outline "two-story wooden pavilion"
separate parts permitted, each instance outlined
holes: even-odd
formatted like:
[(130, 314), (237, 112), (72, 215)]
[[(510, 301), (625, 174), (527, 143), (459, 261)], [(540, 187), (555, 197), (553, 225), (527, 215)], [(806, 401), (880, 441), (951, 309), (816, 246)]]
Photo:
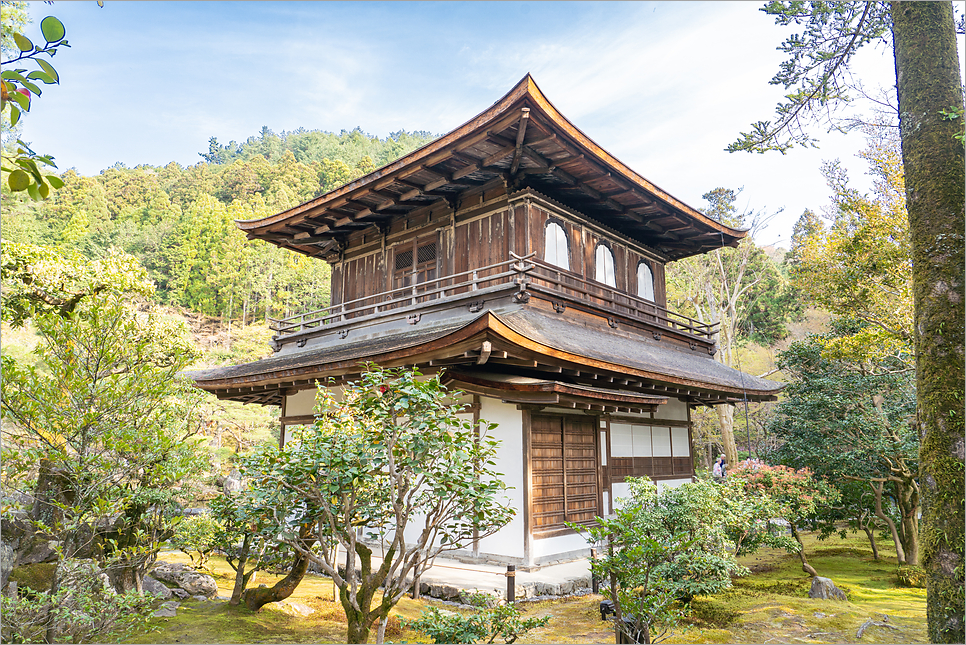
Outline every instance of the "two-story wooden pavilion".
[(237, 224), (248, 235), (329, 262), (332, 268), (331, 306), (275, 322), (274, 356), (253, 363), (195, 373), (196, 385), (224, 399), (282, 407), (282, 441), (287, 426), (312, 422), (315, 380), (352, 378), (365, 360), (384, 366), (418, 365), (425, 373), (442, 369), (452, 385), (468, 393), (467, 413), (499, 424), (500, 465), (520, 513), (498, 534), (473, 544), (473, 556), (531, 566), (585, 554), (585, 540), (565, 527), (564, 521), (587, 522), (613, 510), (614, 499), (626, 493), (625, 477), (645, 475), (670, 485), (693, 478), (689, 411), (696, 406), (773, 399), (782, 384), (743, 374), (714, 360), (716, 329), (666, 309), (665, 263), (725, 246), (735, 246), (747, 232), (723, 225), (672, 197), (604, 151), (556, 110), (528, 75), (494, 105), (447, 135), (351, 183), (275, 216)]

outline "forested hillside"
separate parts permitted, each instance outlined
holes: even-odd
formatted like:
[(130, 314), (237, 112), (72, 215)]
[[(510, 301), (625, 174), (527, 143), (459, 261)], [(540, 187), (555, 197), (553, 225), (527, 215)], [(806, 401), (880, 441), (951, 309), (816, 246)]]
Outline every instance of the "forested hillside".
[(219, 144), (214, 137), (199, 163), (186, 167), (173, 162), (163, 167), (115, 165), (90, 178), (69, 170), (62, 174), (65, 185), (44, 202), (33, 202), (23, 193), (11, 195), (4, 186), (3, 239), (74, 249), (93, 259), (113, 246), (136, 257), (148, 270), (157, 287), (157, 298), (163, 303), (245, 324), (328, 302), (328, 265), (262, 242), (247, 242), (233, 222), (260, 218), (280, 212), (348, 182), (434, 139), (428, 132), (397, 132), (384, 139), (368, 135), (357, 129), (338, 134), (304, 129), (279, 135), (266, 128), (242, 143)]

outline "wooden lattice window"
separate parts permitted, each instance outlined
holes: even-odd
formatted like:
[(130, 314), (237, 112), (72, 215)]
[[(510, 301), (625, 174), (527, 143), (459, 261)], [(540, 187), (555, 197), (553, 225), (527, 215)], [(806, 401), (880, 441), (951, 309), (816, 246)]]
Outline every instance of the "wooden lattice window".
[(421, 238), (395, 247), (394, 260), (393, 287), (395, 289), (411, 286), (415, 283), (420, 284), (436, 279), (438, 254), (435, 236)]

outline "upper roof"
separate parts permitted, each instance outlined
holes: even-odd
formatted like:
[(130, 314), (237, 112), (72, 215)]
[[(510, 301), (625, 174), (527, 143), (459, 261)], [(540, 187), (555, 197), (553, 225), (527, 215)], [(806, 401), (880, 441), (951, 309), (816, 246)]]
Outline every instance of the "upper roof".
[(543, 94), (529, 74), (507, 94), (483, 112), (451, 132), (405, 156), (354, 181), (293, 208), (263, 219), (236, 222), (250, 237), (262, 239), (312, 256), (326, 253), (353, 232), (375, 225), (380, 226), (439, 200), (446, 200), (455, 208), (457, 194), (502, 178), (509, 190), (530, 187), (666, 255), (671, 261), (723, 246), (734, 246), (748, 232), (721, 224), (670, 195), (610, 155), (564, 117)]

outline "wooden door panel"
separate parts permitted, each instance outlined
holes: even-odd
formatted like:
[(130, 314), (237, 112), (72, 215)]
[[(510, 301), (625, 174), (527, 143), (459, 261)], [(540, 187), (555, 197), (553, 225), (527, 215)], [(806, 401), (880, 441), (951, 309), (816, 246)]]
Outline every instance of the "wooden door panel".
[(595, 419), (573, 418), (558, 416), (541, 416), (535, 415), (531, 417), (532, 514), (535, 531), (563, 528), (565, 521), (576, 522), (591, 522), (599, 513), (598, 462)]

